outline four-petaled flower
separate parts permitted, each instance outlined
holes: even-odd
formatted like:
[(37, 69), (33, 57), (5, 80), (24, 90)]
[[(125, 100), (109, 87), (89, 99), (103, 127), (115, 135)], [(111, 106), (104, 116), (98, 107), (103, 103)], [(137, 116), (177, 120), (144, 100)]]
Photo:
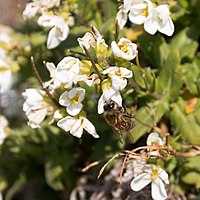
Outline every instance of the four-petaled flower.
[(129, 70), (129, 69), (122, 67), (110, 67), (108, 68), (101, 73), (104, 74), (108, 74), (110, 77), (112, 81), (112, 87), (113, 87), (117, 90), (122, 90), (126, 87), (127, 83), (127, 79), (125, 78), (131, 78), (133, 76), (132, 71)]
[(47, 88), (45, 87), (49, 87), (53, 89), (56, 89), (60, 87), (62, 83), (61, 80), (60, 81), (57, 75), (57, 69), (54, 64), (54, 63), (47, 62), (46, 65), (46, 67), (50, 73), (50, 75), (51, 79), (48, 81), (44, 83), (44, 87)]
[(144, 23), (145, 23), (146, 20), (149, 14), (153, 9), (153, 5), (151, 1), (149, 0), (146, 0), (136, 3), (130, 8), (129, 19), (132, 23), (140, 25)]
[(169, 13), (169, 9), (167, 5), (162, 5), (158, 6), (150, 12), (144, 24), (144, 29), (149, 33), (153, 35), (154, 34), (158, 31), (168, 36), (171, 36), (174, 32), (174, 25), (172, 20), (170, 17)]
[(60, 105), (65, 106), (66, 106), (66, 109), (67, 113), (73, 116), (78, 115), (81, 110), (83, 106), (82, 102), (85, 96), (85, 89), (79, 87), (77, 88), (73, 88), (69, 91), (70, 92), (66, 91), (60, 96), (59, 101)]
[(68, 131), (74, 136), (79, 138), (81, 137), (83, 133), (83, 129), (84, 129), (95, 138), (99, 138), (99, 136), (96, 132), (96, 130), (94, 126), (84, 115), (85, 114), (79, 115), (74, 117), (70, 116), (68, 116), (62, 119), (57, 122), (58, 127), (59, 127), (65, 131), (68, 132)]
[(23, 98), (24, 96), (25, 101), (23, 105), (23, 111), (25, 111), (27, 116), (29, 120), (28, 125), (32, 127), (30, 128), (40, 128), (40, 123), (44, 120), (47, 115), (52, 114), (52, 108), (45, 100), (46, 93), (42, 90), (36, 89), (32, 89), (26, 89), (25, 92), (22, 93)]
[(120, 28), (121, 29), (124, 27), (128, 19), (133, 23), (139, 25), (144, 24), (144, 28), (146, 32), (153, 35), (158, 31), (168, 36), (171, 36), (174, 32), (174, 25), (172, 19), (171, 19), (168, 5), (163, 4), (158, 6), (154, 8), (154, 7), (153, 3), (149, 0), (138, 0), (134, 1), (130, 0), (124, 0), (122, 5), (119, 8), (119, 10), (116, 16), (116, 21), (117, 21)]
[(160, 138), (159, 134), (155, 132), (152, 133), (151, 132), (147, 138), (147, 145), (161, 145), (162, 146), (164, 144), (162, 138)]
[(156, 200), (164, 200), (167, 198), (167, 194), (166, 192), (164, 183), (167, 184), (169, 184), (168, 175), (162, 168), (158, 167), (155, 165), (150, 164), (146, 164), (143, 170), (144, 170), (144, 172), (134, 178), (131, 182), (130, 186), (133, 191), (138, 191), (142, 189), (150, 183), (151, 183), (151, 194), (153, 199)]
[(69, 28), (63, 17), (59, 16), (43, 14), (43, 15), (39, 17), (38, 22), (39, 25), (45, 27), (50, 27), (51, 29), (49, 32), (47, 40), (47, 47), (48, 49), (52, 49), (56, 47), (63, 41), (68, 37), (69, 32)]
[(137, 50), (137, 45), (134, 43), (133, 43), (129, 40), (125, 38), (121, 38), (117, 44), (114, 40), (111, 44), (112, 51), (115, 56), (121, 58), (126, 59), (124, 60), (129, 60), (129, 61), (134, 59), (137, 55), (138, 51)]
[(79, 73), (80, 69), (80, 62), (78, 58), (74, 58), (74, 57), (69, 56), (64, 58), (58, 63), (57, 68), (57, 70), (56, 75), (57, 73), (57, 78), (63, 83), (65, 83), (65, 87), (67, 88), (71, 87), (74, 81), (77, 74)]
[(97, 50), (99, 49), (100, 45), (104, 45), (102, 46), (107, 47), (107, 43), (106, 45), (105, 41), (99, 32), (97, 28), (93, 26), (92, 29), (92, 31), (90, 32), (85, 33), (85, 34), (82, 38), (78, 38), (77, 40), (79, 44), (83, 51), (84, 53), (85, 51), (83, 47), (86, 47), (84, 48), (89, 49), (91, 47)]
[[(164, 144), (163, 140), (162, 139), (159, 135), (158, 133), (154, 132), (152, 134), (151, 132), (147, 138), (147, 142), (146, 142), (148, 146), (163, 146)], [(149, 155), (152, 157), (158, 157), (160, 156), (159, 149), (157, 149), (151, 150), (150, 148)]]

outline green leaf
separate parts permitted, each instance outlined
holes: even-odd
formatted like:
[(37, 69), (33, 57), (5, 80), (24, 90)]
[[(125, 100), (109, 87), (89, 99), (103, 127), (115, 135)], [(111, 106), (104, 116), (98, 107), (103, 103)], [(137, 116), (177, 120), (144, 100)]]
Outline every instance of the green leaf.
[(56, 190), (60, 190), (64, 189), (64, 186), (61, 180), (61, 176), (63, 172), (63, 170), (61, 166), (56, 163), (51, 162), (53, 161), (48, 161), (45, 165), (45, 176), (47, 184), (51, 187)]
[(178, 0), (178, 4), (182, 7), (186, 9), (187, 7), (188, 9), (189, 4), (187, 0)]
[(132, 137), (133, 139), (134, 144), (138, 139), (151, 130), (152, 125), (153, 127), (154, 122), (152, 116), (152, 114), (149, 107), (141, 107), (137, 112), (135, 116), (135, 127), (130, 131)]
[(175, 99), (176, 99), (180, 92), (180, 88), (182, 87), (183, 82), (181, 78), (182, 72), (181, 68), (179, 64), (180, 63), (180, 59), (178, 50), (173, 50), (169, 55), (167, 59), (163, 65), (162, 69), (159, 74), (158, 78), (156, 80), (156, 92), (159, 94), (167, 96), (170, 101), (172, 101)]
[(192, 28), (189, 28), (187, 27), (174, 36), (171, 41), (170, 46), (173, 49), (178, 49), (180, 53), (180, 57), (182, 61), (183, 58), (193, 59), (195, 55), (196, 51), (198, 47), (198, 41), (197, 43), (198, 36), (199, 35), (195, 33)]
[(150, 64), (154, 67), (158, 68), (161, 67), (168, 56), (170, 49), (163, 36), (159, 34), (157, 34), (153, 36), (145, 34), (138, 37), (138, 41), (143, 52), (145, 56), (148, 60)]
[(189, 172), (181, 176), (182, 181), (188, 184), (193, 184), (197, 187), (195, 188), (200, 188), (200, 172), (193, 171), (189, 171)]
[(200, 174), (199, 162), (200, 164), (200, 156), (196, 156), (196, 157), (187, 158), (186, 163), (184, 166), (184, 167), (188, 167), (187, 168), (199, 171)]
[(182, 66), (183, 75), (182, 78), (187, 88), (191, 94), (196, 94), (196, 96), (199, 92), (199, 89), (197, 84), (199, 77), (200, 72), (200, 68), (198, 64), (195, 62), (191, 63), (187, 63), (183, 65)]
[(152, 129), (155, 121), (157, 123), (161, 119), (165, 112), (169, 110), (168, 102), (163, 98), (164, 99), (154, 101), (154, 102), (148, 104), (148, 106), (141, 107), (136, 113), (135, 118), (136, 120), (135, 124), (136, 124), (134, 128), (130, 131), (133, 139), (133, 142), (135, 142), (141, 137)]
[(185, 103), (183, 99), (181, 98), (179, 98), (178, 102), (171, 104), (172, 110), (169, 115), (170, 119), (171, 122), (182, 135), (185, 138), (190, 142), (195, 145), (200, 145), (200, 125), (198, 122), (196, 118), (196, 116), (200, 110), (200, 109), (199, 109), (192, 113), (188, 114), (185, 113)]
[(133, 77), (135, 81), (141, 88), (145, 88), (145, 84), (144, 79), (142, 76), (143, 72), (143, 70), (138, 67), (139, 66), (133, 65), (132, 68), (133, 73)]

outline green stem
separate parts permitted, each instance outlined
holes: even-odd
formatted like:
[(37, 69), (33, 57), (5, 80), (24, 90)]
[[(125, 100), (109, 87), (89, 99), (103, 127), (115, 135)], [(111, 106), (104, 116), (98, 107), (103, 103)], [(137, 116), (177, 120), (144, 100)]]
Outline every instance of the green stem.
[(60, 105), (57, 101), (52, 95), (47, 88), (44, 88), (43, 82), (44, 84), (43, 80), (42, 80), (40, 75), (35, 65), (34, 58), (32, 55), (31, 58), (32, 68), (40, 84), (42, 88), (46, 93), (52, 101), (57, 107), (60, 107)]
[(95, 63), (91, 55), (85, 46), (83, 46), (83, 48), (87, 56), (91, 62), (93, 67), (97, 74), (101, 82), (103, 81), (103, 78)]

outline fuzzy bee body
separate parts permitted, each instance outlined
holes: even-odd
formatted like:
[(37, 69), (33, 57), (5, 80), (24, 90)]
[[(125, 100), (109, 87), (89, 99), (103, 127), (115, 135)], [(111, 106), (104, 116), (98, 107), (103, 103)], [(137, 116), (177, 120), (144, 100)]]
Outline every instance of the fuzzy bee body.
[(131, 130), (135, 125), (135, 121), (133, 117), (127, 112), (126, 108), (122, 106), (122, 107), (117, 104), (117, 103), (111, 100), (109, 100), (104, 106), (104, 117), (108, 125), (110, 125), (113, 129), (115, 133), (116, 134), (121, 136), (121, 134), (122, 132)]

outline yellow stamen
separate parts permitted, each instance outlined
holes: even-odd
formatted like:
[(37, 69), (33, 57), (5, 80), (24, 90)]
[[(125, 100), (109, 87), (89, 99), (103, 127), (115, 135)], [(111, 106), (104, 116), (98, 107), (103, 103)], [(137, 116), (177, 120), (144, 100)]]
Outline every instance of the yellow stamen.
[(157, 169), (153, 169), (151, 174), (151, 178), (153, 182), (158, 176), (158, 170)]
[(142, 10), (142, 15), (146, 17), (148, 16), (148, 7), (146, 7), (146, 8)]
[(118, 76), (122, 76), (121, 73), (120, 69), (118, 67), (115, 71), (115, 74)]
[(70, 100), (72, 104), (78, 104), (80, 102), (78, 100), (80, 96), (79, 97), (79, 93), (75, 93), (77, 94), (71, 99)]
[(125, 43), (121, 43), (123, 44), (119, 45), (119, 47), (124, 53), (129, 54), (130, 54), (129, 51), (130, 53), (128, 45)]

